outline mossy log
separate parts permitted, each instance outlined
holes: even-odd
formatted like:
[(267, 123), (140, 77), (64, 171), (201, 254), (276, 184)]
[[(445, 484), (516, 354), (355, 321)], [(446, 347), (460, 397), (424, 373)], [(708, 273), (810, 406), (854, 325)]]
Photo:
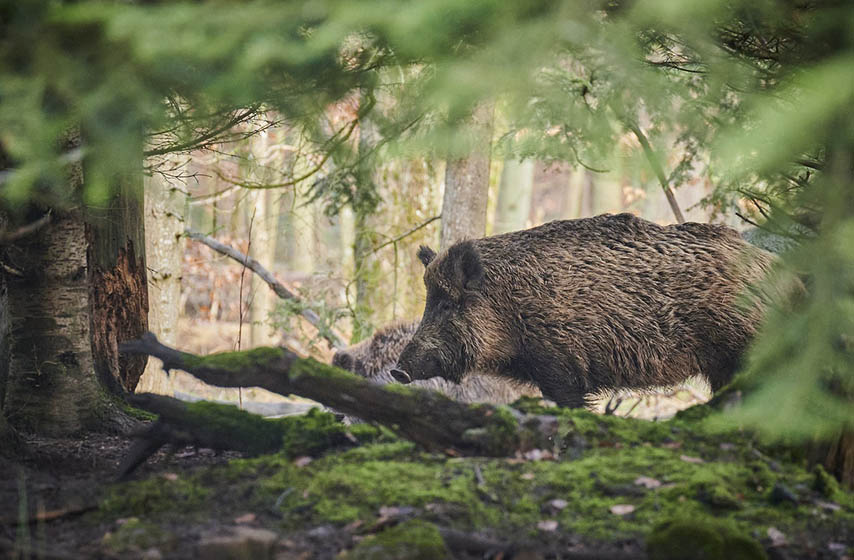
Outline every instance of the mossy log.
[[(550, 416), (524, 415), (507, 408), (482, 404), (470, 406), (453, 401), (438, 393), (422, 389), (393, 385), (380, 386), (335, 367), (300, 357), (283, 348), (260, 348), (246, 351), (220, 353), (202, 357), (179, 351), (162, 344), (149, 332), (142, 339), (123, 343), (120, 351), (150, 355), (162, 360), (164, 370), (181, 369), (210, 384), (221, 387), (260, 387), (282, 395), (296, 394), (319, 402), (341, 412), (383, 425), (428, 450), (454, 455), (511, 456), (534, 449), (552, 449), (555, 445), (558, 420)], [(185, 425), (191, 420), (173, 414), (171, 424)]]

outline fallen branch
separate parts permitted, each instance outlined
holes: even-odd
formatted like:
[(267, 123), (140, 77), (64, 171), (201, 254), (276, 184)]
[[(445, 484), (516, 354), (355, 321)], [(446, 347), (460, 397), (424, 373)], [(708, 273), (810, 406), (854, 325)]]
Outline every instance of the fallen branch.
[(158, 414), (158, 420), (133, 434), (135, 441), (127, 453), (119, 468), (119, 480), (124, 479), (163, 446), (167, 444), (177, 447), (188, 445), (219, 450), (232, 450), (254, 455), (278, 451), (282, 446), (286, 427), (281, 421), (267, 420), (231, 405), (205, 402), (189, 403), (170, 397), (148, 393), (127, 395), (127, 400), (134, 406)]
[[(224, 244), (209, 236), (190, 230), (185, 230), (185, 234), (191, 239), (202, 243), (214, 250), (233, 259), (251, 270), (263, 280), (274, 292), (281, 299), (300, 301), (300, 297), (294, 292), (276, 279), (273, 274), (253, 258), (228, 245)], [(312, 309), (303, 309), (300, 314), (313, 325), (318, 328), (320, 335), (325, 339), (336, 349), (340, 349), (346, 346), (339, 335), (332, 330), (323, 327), (321, 318)]]
[(15, 516), (8, 516), (0, 519), (0, 526), (9, 526), (13, 527), (23, 525), (32, 525), (44, 522), (50, 522), (58, 520), (81, 515), (97, 509), (98, 505), (97, 501), (92, 500), (91, 502), (83, 504), (73, 505), (54, 510), (40, 511), (30, 517), (22, 518)]
[(640, 143), (649, 164), (658, 179), (676, 219), (679, 224), (685, 223), (684, 217), (679, 207), (674, 194), (670, 187), (662, 166), (645, 135), (637, 125), (629, 124), (628, 127), (635, 135)]
[(287, 350), (279, 348), (262, 348), (241, 352), (230, 352), (201, 357), (179, 351), (162, 344), (149, 332), (142, 339), (123, 343), (119, 351), (149, 355), (162, 360), (164, 370), (181, 369), (210, 384), (221, 387), (260, 387), (282, 395), (295, 394), (314, 400), (341, 412), (383, 425), (428, 450), (443, 452), (450, 455), (512, 456), (534, 449), (554, 450), (556, 443), (557, 419), (550, 416), (523, 415), (488, 405), (470, 406), (453, 401), (441, 394), (427, 390), (395, 385), (380, 386), (344, 371), (309, 358), (304, 359)]

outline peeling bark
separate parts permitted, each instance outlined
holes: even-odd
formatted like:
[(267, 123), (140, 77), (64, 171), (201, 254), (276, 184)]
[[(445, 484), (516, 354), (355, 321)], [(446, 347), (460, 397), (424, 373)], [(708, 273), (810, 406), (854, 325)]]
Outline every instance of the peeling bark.
[(148, 295), (143, 218), (141, 174), (137, 180), (122, 178), (116, 192), (105, 208), (87, 209), (87, 234), (88, 276), (90, 295), (91, 342), (95, 371), (100, 381), (111, 393), (118, 394), (134, 390), (145, 368), (146, 358), (138, 356), (119, 356), (118, 342), (137, 338), (148, 331)]

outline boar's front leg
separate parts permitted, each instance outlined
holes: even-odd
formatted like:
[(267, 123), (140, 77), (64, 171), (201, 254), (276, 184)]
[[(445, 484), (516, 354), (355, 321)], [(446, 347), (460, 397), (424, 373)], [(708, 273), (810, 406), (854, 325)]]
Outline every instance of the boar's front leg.
[(587, 391), (583, 388), (567, 384), (565, 380), (557, 379), (549, 379), (539, 382), (539, 387), (544, 397), (555, 402), (559, 406), (567, 408), (582, 408), (586, 406), (586, 397)]

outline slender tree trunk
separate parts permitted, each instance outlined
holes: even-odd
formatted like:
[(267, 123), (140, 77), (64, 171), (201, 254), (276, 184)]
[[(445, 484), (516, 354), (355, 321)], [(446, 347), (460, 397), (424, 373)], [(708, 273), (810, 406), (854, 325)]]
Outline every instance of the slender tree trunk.
[(595, 209), (595, 202), (596, 192), (595, 177), (592, 171), (584, 169), (583, 176), (581, 181), (579, 211), (579, 217), (589, 217), (594, 215)]
[(495, 212), (494, 230), (496, 234), (525, 229), (530, 215), (534, 178), (535, 164), (534, 160), (505, 160), (501, 176), (497, 204)]
[[(276, 250), (276, 228), (277, 218), (273, 212), (274, 194), (270, 189), (256, 193), (256, 216), (253, 228), (250, 255), (259, 262), (272, 269)], [(249, 283), (252, 295), (252, 299), (249, 312), (250, 332), (249, 342), (251, 347), (269, 345), (273, 342), (270, 333), (269, 318), (275, 303), (275, 297), (263, 282), (253, 274)]]
[(353, 202), (354, 220), (353, 258), (356, 276), (355, 278), (356, 296), (354, 308), (354, 316), (352, 342), (358, 342), (371, 334), (374, 329), (371, 319), (373, 314), (372, 293), (376, 288), (379, 271), (379, 264), (371, 259), (373, 243), (373, 230), (369, 221), (375, 209), (362, 198), (361, 193), (375, 192), (373, 160), (370, 155), (377, 142), (377, 131), (369, 118), (364, 118), (360, 121), (358, 150), (360, 161), (360, 168), (357, 173), (359, 185)]
[(470, 155), (464, 158), (447, 161), (445, 177), (445, 188), (442, 205), (442, 220), (440, 242), (441, 248), (446, 248), (459, 240), (484, 237), (486, 229), (486, 214), (489, 182), (490, 150), (493, 120), (493, 104), (485, 103), (478, 106), (473, 113), (471, 120), (471, 130), (474, 148)]
[[(147, 179), (145, 183), (145, 201), (146, 260), (148, 270), (149, 328), (159, 339), (177, 343), (176, 330), (180, 309), (182, 269), (185, 240), (183, 236), (185, 196), (179, 187), (185, 183), (174, 185), (167, 183), (163, 177), (156, 175)], [(172, 395), (171, 380), (154, 361), (149, 361), (135, 392), (149, 392)]]

